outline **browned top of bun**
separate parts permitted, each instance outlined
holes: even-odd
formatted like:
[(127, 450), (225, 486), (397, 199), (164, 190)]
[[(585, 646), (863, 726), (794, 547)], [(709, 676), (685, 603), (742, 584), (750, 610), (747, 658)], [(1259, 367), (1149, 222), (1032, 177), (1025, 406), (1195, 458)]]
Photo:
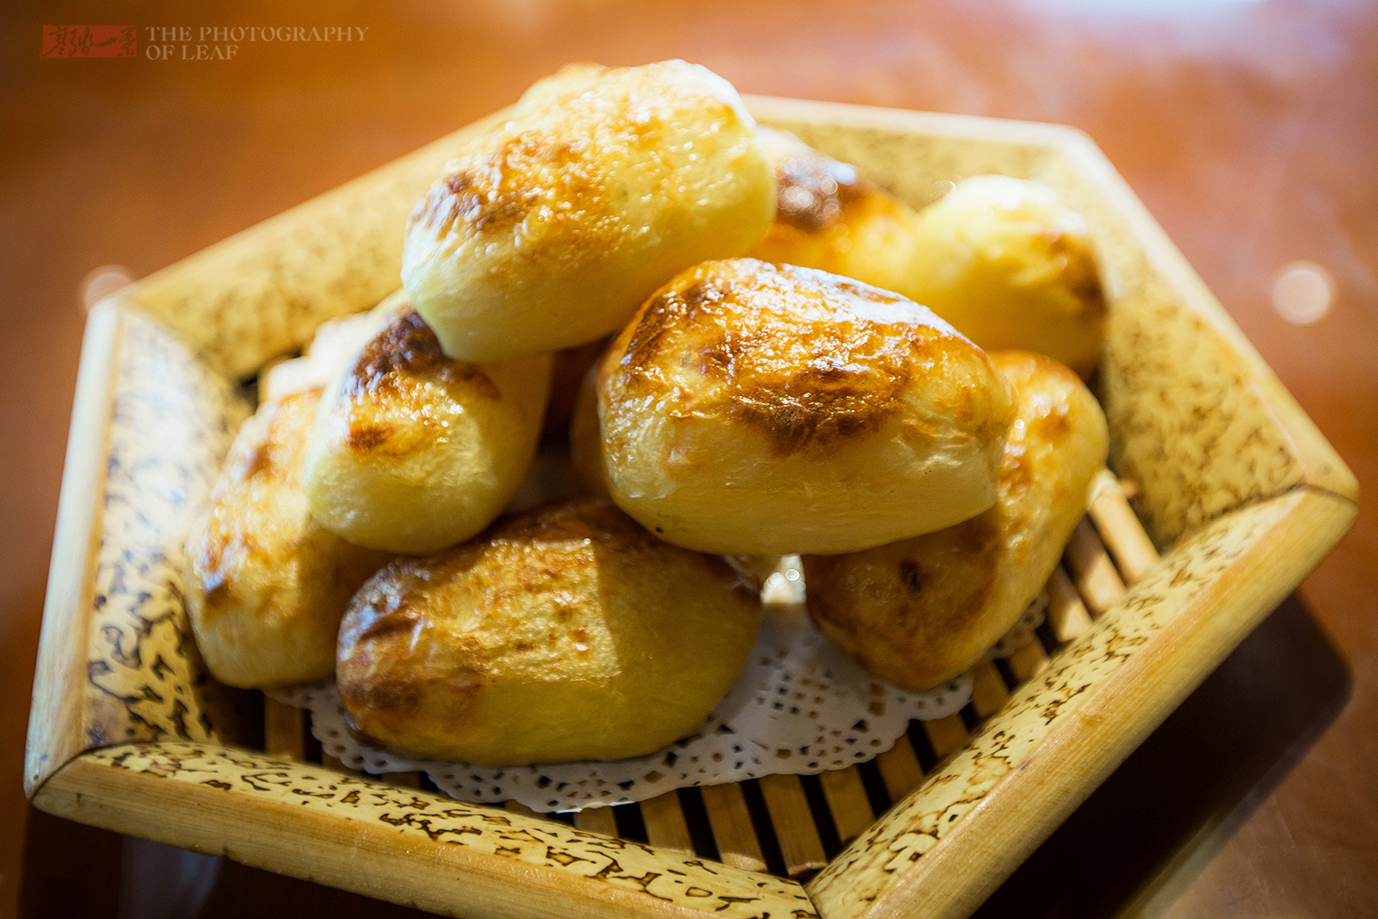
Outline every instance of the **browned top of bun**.
[[(583, 152), (584, 148), (547, 131), (543, 126), (473, 144), (467, 156), (453, 164), (453, 171), (439, 179), (413, 208), (409, 223), (425, 226), (438, 237), (459, 230), (476, 237), (506, 236), (549, 196), (558, 195), (561, 199), (585, 202), (588, 209), (570, 212), (551, 212), (552, 226), (559, 226), (574, 249), (590, 255), (602, 244), (620, 236), (620, 223), (610, 209), (603, 170)], [(655, 133), (649, 129), (637, 136), (649, 145)], [(574, 253), (567, 249), (558, 254), (568, 258)], [(617, 130), (615, 125), (606, 125), (605, 131)], [(539, 255), (539, 247), (530, 251)]]
[[(613, 160), (660, 159), (666, 155), (666, 114), (675, 112), (674, 102), (693, 107), (705, 121), (732, 123), (741, 118), (731, 99), (712, 96), (689, 67), (677, 61), (631, 68), (610, 68), (589, 64), (572, 65), (536, 85), (521, 99), (506, 127), (473, 140), (413, 208), (408, 226), (422, 226), (438, 238), (453, 234), (478, 239), (508, 239), (529, 216), (541, 224), (541, 244), (521, 247), (522, 259), (528, 263), (578, 263), (621, 247), (639, 229), (628, 225), (607, 165)], [(514, 270), (506, 262), (493, 267)]]
[[(1072, 433), (1077, 423), (1087, 424), (1073, 414), (1086, 414), (1089, 400), (1077, 399), (1085, 390), (1080, 378), (1064, 364), (1046, 356), (1026, 351), (1006, 350), (991, 353), (992, 359), (1019, 396), (1017, 419), (1006, 434), (1005, 454), (1000, 476), (1001, 501), (1010, 508), (1021, 507), (1020, 498), (1036, 483), (1032, 467), (1047, 462), (1043, 457), (1056, 451)], [(1005, 528), (1010, 530), (1024, 523), (1020, 519), (1010, 519)], [(1014, 518), (1013, 510), (1007, 510), (1006, 518)], [(1038, 458), (1030, 457), (1030, 451), (1038, 451)]]
[(383, 328), (365, 344), (344, 375), (340, 390), (348, 410), (346, 445), (356, 453), (400, 458), (429, 442), (422, 435), (435, 397), (426, 391), (429, 383), (453, 390), (462, 387), (466, 393), (493, 400), (502, 399), (501, 392), (480, 365), (451, 359), (444, 354), (434, 333), (404, 297), (385, 310)]
[[(621, 390), (621, 402), (648, 396), (669, 403), (671, 414), (728, 416), (764, 434), (777, 456), (803, 451), (824, 452), (859, 435), (871, 433), (903, 413), (906, 437), (931, 437), (936, 427), (957, 425), (982, 437), (999, 437), (1008, 416), (1008, 402), (986, 396), (996, 373), (986, 356), (929, 311), (899, 295), (820, 271), (740, 259), (705, 263), (682, 273), (653, 296), (615, 343), (601, 369), (605, 384)], [(922, 412), (901, 412), (906, 403), (912, 405), (916, 384), (924, 391)]]
[(497, 595), (483, 587), (473, 586), (471, 591), (500, 602), (502, 594), (544, 588), (563, 573), (560, 554), (531, 553), (532, 545), (594, 540), (602, 548), (623, 558), (639, 552), (675, 553), (690, 557), (697, 556), (720, 573), (725, 584), (736, 584), (740, 579), (726, 563), (712, 556), (693, 554), (661, 542), (605, 498), (569, 499), (501, 520), (474, 539), (433, 556), (419, 558), (399, 556), (358, 593), (352, 606), (361, 628), (360, 637), (376, 628), (369, 620), (394, 608), (400, 602), (439, 596), (437, 587), (463, 573), (473, 574), (480, 559), (501, 559), (484, 563), (501, 587)]
[(760, 126), (758, 136), (774, 171), (777, 196), (776, 219), (767, 237), (779, 235), (783, 227), (813, 237), (842, 224), (854, 223), (864, 215), (874, 211), (887, 211), (906, 219), (912, 216), (908, 209), (877, 185), (860, 176), (855, 167), (824, 155), (803, 143), (789, 133)]
[(825, 156), (797, 141), (792, 136), (768, 129), (759, 129), (759, 136), (773, 167), (776, 181), (777, 199), (776, 221), (806, 232), (817, 232), (842, 222), (848, 206), (874, 192), (876, 187), (860, 177), (854, 167)]
[[(320, 386), (263, 405), (237, 438), (211, 496), (211, 506), (203, 523), (188, 543), (191, 591), (200, 594), (206, 619), (213, 619), (222, 612), (240, 610), (249, 592), (258, 598), (260, 617), (268, 605), (317, 604), (336, 611), (342, 610), (353, 592), (386, 558), (381, 554), (352, 546), (323, 530), (310, 518), (300, 484), (308, 434), (322, 394)], [(298, 584), (304, 600), (291, 596)], [(262, 583), (275, 577), (276, 585)]]
[[(256, 564), (270, 567), (286, 563), (298, 547), (295, 538), (285, 545), (280, 534), (298, 529), (304, 499), (288, 508), (279, 505), (279, 496), (299, 494), (307, 432), (321, 396), (321, 386), (290, 394), (259, 409), (261, 417), (249, 421), (254, 436), (238, 438), (212, 494), (212, 507), (201, 538), (190, 541), (192, 570), (200, 583), (192, 587), (200, 592), (209, 616), (222, 609), (236, 607), (242, 600), (235, 587), (240, 571), (247, 565)], [(264, 529), (245, 525), (245, 518), (251, 515)]]

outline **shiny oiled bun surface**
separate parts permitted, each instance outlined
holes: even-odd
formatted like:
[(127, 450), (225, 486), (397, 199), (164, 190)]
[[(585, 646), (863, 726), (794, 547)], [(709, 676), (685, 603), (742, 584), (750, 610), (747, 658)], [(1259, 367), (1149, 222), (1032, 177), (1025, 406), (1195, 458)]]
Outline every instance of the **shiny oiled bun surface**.
[(402, 279), (415, 304), (449, 356), (472, 361), (506, 360), (582, 344), (619, 329), (648, 295), (679, 270), (706, 259), (744, 254), (772, 220), (775, 184), (752, 121), (731, 85), (703, 67), (674, 61), (616, 70), (576, 64), (537, 84), (518, 103), (510, 120), (468, 144), (413, 210), (404, 238)]
[(1009, 387), (984, 353), (927, 310), (898, 295), (819, 271), (742, 259), (705, 263), (684, 272), (650, 298), (599, 364), (598, 407), (606, 482), (615, 503), (665, 540), (689, 548), (731, 556), (850, 552), (945, 527), (984, 511), (994, 503), (1003, 436), (1012, 409)]
[(746, 255), (763, 260), (820, 269), (904, 294), (916, 242), (916, 214), (908, 205), (860, 175), (854, 167), (821, 154), (787, 132), (759, 126), (758, 135), (774, 169), (777, 203), (775, 218), (764, 235)]
[(920, 212), (912, 270), (903, 292), (937, 312), (984, 349), (1024, 349), (1052, 356), (1084, 376), (1092, 372), (1099, 359), (1108, 309), (1087, 224), (1082, 216), (1065, 205), (1054, 190), (1035, 182), (988, 174), (963, 180), (945, 197)]
[(433, 334), (402, 293), (379, 305), (376, 332), (344, 363), (317, 415), (306, 460), (303, 485), (313, 516), (327, 528), (355, 544), (393, 552), (419, 554), (436, 551), (473, 536), (494, 520), (518, 489), (532, 461), (540, 431), (551, 372), (549, 354), (494, 364), (474, 364), (446, 358)]
[(693, 731), (734, 683), (754, 642), (760, 615), (759, 601), (722, 560), (661, 543), (605, 500), (564, 501), (501, 522), (480, 538), (429, 558), (398, 560), (378, 573), (356, 596), (340, 629), (337, 684), (352, 729), (376, 744), (422, 756), (493, 765), (595, 759), (610, 760), (652, 752)]
[(1106, 420), (1096, 400), (1072, 371), (1052, 359), (1025, 352), (992, 352), (991, 357), (1014, 386), (1018, 408), (1006, 440), (997, 505), (989, 511), (951, 528), (848, 555), (804, 558), (806, 599), (811, 616), (822, 631), (858, 658), (875, 675), (902, 688), (921, 691), (969, 669), (1010, 628), (1048, 580), (1086, 506), (1090, 484), (1106, 460), (1108, 440)]
[(300, 482), (307, 438), (320, 396), (319, 387), (266, 403), (240, 429), (210, 496), (210, 506), (194, 525), (186, 549), (186, 601), (196, 643), (211, 673), (222, 683), (245, 688), (284, 685), (322, 678), (333, 671), (337, 628), (352, 595), (390, 556), (351, 545), (320, 526), (310, 515)]

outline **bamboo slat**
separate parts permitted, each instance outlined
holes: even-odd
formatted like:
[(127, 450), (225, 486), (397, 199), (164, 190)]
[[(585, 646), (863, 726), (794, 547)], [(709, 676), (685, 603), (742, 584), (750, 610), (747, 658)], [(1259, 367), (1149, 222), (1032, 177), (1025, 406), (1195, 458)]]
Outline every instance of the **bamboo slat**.
[(876, 762), (891, 801), (899, 801), (923, 782), (923, 772), (910, 740), (907, 736), (901, 736), (892, 748), (876, 757)]
[(910, 743), (908, 737), (901, 736), (890, 749), (875, 757), (875, 765), (881, 769), (881, 777), (885, 784), (885, 790), (891, 801), (898, 801), (923, 783), (923, 770), (919, 763), (919, 758), (914, 753), (914, 744)]
[(127, 744), (85, 754), (48, 782), (40, 792), (45, 808), (61, 816), (120, 832), (137, 831), (153, 840), (215, 854), (228, 853), (243, 863), (448, 915), (513, 919), (601, 919), (611, 914), (686, 919), (701, 912), (725, 919), (751, 919), (811, 912), (804, 892), (795, 882), (662, 851), (656, 847), (593, 836), (559, 822), (505, 810), (463, 804), (432, 792), (399, 789), (363, 776), (343, 781), (312, 764), (284, 763), (260, 753), (202, 744)]
[(770, 775), (760, 778), (759, 784), (774, 827), (788, 875), (793, 878), (820, 869), (828, 862), (799, 777), (795, 775)]
[(848, 767), (843, 769), (826, 771), (818, 776), (840, 840), (845, 845), (866, 829), (874, 820), (874, 814), (861, 777), (856, 767)]
[(530, 817), (539, 817), (539, 815), (529, 807), (514, 800), (504, 801), (504, 807), (508, 812)]
[(641, 813), (646, 828), (648, 841), (652, 844), (670, 851), (690, 854), (694, 852), (693, 842), (678, 794), (673, 790), (656, 797), (644, 800), (640, 804)]
[(1091, 627), (1092, 623), (1090, 614), (1071, 580), (1060, 565), (1054, 572), (1047, 586), (1048, 605), (1046, 619), (1056, 640), (1062, 645), (1083, 636)]
[(943, 718), (922, 722), (923, 730), (939, 760), (943, 760), (963, 746), (968, 736), (966, 727), (959, 715), (954, 714)]
[(1103, 470), (1093, 487), (1093, 495), (1090, 505), (1089, 514), (1104, 544), (1116, 562), (1127, 584), (1132, 584), (1143, 578), (1159, 564), (1160, 556), (1128, 502), (1124, 489), (1111, 473)]
[(1088, 519), (1083, 518), (1075, 528), (1065, 554), (1076, 586), (1092, 616), (1096, 617), (1108, 610), (1124, 595), (1125, 586), (1098, 535)]
[(1007, 659), (1008, 664), (1011, 671), (1019, 683), (1025, 683), (1041, 673), (1049, 666), (1050, 660), (1042, 645), (1037, 641), (1033, 641), (1018, 650)]
[(587, 808), (574, 814), (574, 822), (576, 827), (582, 830), (599, 833), (610, 836), (617, 836), (618, 832), (615, 813), (611, 807), (598, 807), (594, 808)]
[(30, 797), (53, 772), (85, 749), (90, 740), (86, 729), (88, 651), (77, 638), (88, 631), (94, 590), (94, 575), (99, 549), (104, 486), (107, 478), (110, 422), (115, 398), (115, 380), (122, 324), (120, 312), (110, 304), (99, 304), (90, 312), (86, 326), (67, 448), (45, 601), (25, 755), (24, 786)]
[(264, 697), (264, 729), (265, 751), (276, 756), (282, 756), (301, 762), (305, 761), (306, 738), (308, 733), (306, 713), (302, 710), (270, 698)]
[(988, 717), (1001, 709), (1008, 698), (1008, 691), (996, 666), (990, 662), (984, 662), (973, 669), (973, 683), (972, 704), (978, 715), (983, 718)]
[(763, 871), (766, 867), (764, 856), (752, 822), (740, 784), (730, 783), (708, 786), (700, 789), (712, 832), (722, 861), (731, 866), (756, 871)]

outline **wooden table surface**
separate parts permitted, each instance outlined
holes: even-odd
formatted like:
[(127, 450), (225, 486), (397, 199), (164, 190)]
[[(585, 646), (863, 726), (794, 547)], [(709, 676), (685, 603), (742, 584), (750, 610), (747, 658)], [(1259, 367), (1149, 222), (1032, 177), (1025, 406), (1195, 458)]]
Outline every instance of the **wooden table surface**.
[[(120, 12), (111, 4), (70, 2), (0, 15), (0, 337), (0, 646), (12, 664), (0, 670), (0, 916), (412, 915), (404, 909), (66, 823), (28, 808), (19, 784), (38, 628), (88, 284), (144, 275), (512, 101), (528, 83), (572, 59), (625, 65), (678, 56), (710, 66), (747, 92), (1068, 123), (1094, 137), (1373, 496), (1378, 490), (1378, 8), (1372, 3), (1031, 0), (1020, 2), (720, 2), (616, 3), (611, 0), (479, 0), (467, 3), (303, 4), (284, 14), (276, 3), (229, 0), (203, 12), (157, 0)], [(1378, 515), (1368, 499), (1352, 532), (1321, 567), (984, 907), (979, 915), (1378, 916)], [(137, 24), (141, 56), (133, 60), (39, 60), (43, 24)], [(362, 43), (243, 42), (232, 60), (193, 61), (202, 26), (285, 26), (365, 28)], [(174, 60), (148, 60), (148, 27), (189, 27), (191, 42), (165, 32)]]

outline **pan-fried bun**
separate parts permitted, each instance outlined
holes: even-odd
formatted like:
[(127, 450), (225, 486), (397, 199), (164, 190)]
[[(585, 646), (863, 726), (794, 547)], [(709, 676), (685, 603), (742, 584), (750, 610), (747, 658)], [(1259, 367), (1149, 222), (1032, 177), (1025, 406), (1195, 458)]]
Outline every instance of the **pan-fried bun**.
[(935, 686), (971, 667), (1017, 619), (1050, 577), (1086, 505), (1090, 483), (1106, 461), (1107, 425), (1098, 403), (1074, 373), (1052, 359), (1025, 352), (995, 352), (990, 355), (1014, 386), (1018, 408), (1007, 438), (1000, 478), (1000, 500), (992, 510), (945, 530), (848, 555), (804, 558), (807, 607), (822, 632), (860, 659), (870, 672), (897, 686), (915, 691)]
[(767, 261), (820, 269), (903, 294), (914, 253), (916, 213), (906, 204), (859, 175), (855, 167), (823, 155), (786, 132), (760, 126), (757, 133), (775, 172), (777, 203), (775, 219), (747, 256)]
[(505, 520), (479, 538), (427, 559), (398, 559), (359, 590), (340, 629), (337, 684), (351, 727), (372, 742), (422, 756), (494, 765), (594, 759), (611, 760), (652, 752), (692, 732), (718, 703), (737, 677), (755, 640), (761, 611), (757, 597), (721, 559), (685, 551), (658, 541), (605, 500), (565, 501)]
[(378, 329), (343, 366), (317, 416), (302, 482), (313, 516), (324, 526), (354, 544), (393, 552), (417, 554), (436, 551), (471, 537), (489, 524), (516, 493), (531, 464), (540, 430), (550, 377), (551, 357), (543, 355), (495, 364), (473, 364), (450, 359), (442, 353), (434, 335), (400, 292), (378, 307)]
[(1065, 205), (1052, 189), (1037, 183), (1004, 176), (989, 175), (970, 178), (958, 183), (948, 195), (920, 212), (912, 270), (904, 293), (927, 306), (986, 350), (1016, 348), (1048, 354), (1085, 376), (1095, 368), (1100, 356), (1107, 307), (1085, 218)]
[(239, 431), (211, 494), (209, 507), (194, 526), (186, 548), (186, 604), (197, 645), (211, 673), (224, 684), (252, 688), (290, 684), (326, 677), (333, 671), (337, 628), (352, 595), (390, 556), (347, 543), (319, 525), (309, 513), (300, 482), (308, 434), (322, 393), (319, 387), (263, 404)]
[(1005, 428), (1012, 408), (1009, 387), (984, 353), (927, 310), (896, 294), (810, 269), (740, 259), (706, 263), (682, 273), (654, 295), (612, 345), (599, 366), (598, 396), (605, 476), (613, 501), (663, 539), (688, 548), (728, 555), (850, 552), (953, 525), (993, 505)]
[(415, 304), (449, 356), (472, 361), (507, 360), (582, 344), (619, 329), (648, 295), (678, 271), (703, 260), (745, 253), (772, 220), (775, 196), (773, 178), (750, 117), (731, 85), (703, 67), (672, 61), (616, 70), (576, 64), (538, 83), (519, 102), (508, 121), (469, 143), (411, 213), (404, 240), (402, 279)]

